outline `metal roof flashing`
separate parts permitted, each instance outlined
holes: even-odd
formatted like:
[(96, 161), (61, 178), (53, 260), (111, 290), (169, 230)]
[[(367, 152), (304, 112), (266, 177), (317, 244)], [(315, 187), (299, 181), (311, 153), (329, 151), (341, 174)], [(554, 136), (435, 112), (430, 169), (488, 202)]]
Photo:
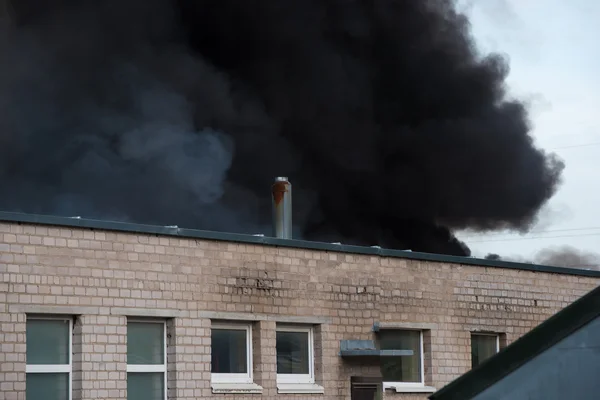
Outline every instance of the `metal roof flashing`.
[(358, 246), (307, 241), (294, 239), (284, 239), (257, 235), (220, 232), (181, 228), (177, 226), (163, 226), (90, 219), (78, 217), (67, 217), (0, 211), (0, 222), (57, 226), (87, 229), (95, 229), (120, 232), (178, 237), (185, 238), (255, 244), (312, 250), (328, 251), (342, 253), (409, 259), (486, 267), (502, 268), (592, 277), (600, 278), (600, 271), (520, 263), (464, 257), (381, 248), (377, 246)]

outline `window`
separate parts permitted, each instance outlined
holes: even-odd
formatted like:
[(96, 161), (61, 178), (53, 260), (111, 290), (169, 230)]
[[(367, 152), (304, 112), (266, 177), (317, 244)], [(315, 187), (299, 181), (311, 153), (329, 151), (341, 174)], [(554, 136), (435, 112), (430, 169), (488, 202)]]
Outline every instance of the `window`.
[(72, 319), (68, 317), (27, 317), (26, 327), (26, 400), (71, 400), (72, 347)]
[(314, 375), (314, 347), (313, 328), (289, 327), (278, 327), (276, 334), (277, 370), (277, 379), (278, 383), (304, 383), (311, 384), (315, 382)]
[(499, 335), (495, 334), (489, 334), (480, 333), (476, 334), (471, 334), (471, 346), (472, 368), (475, 368), (488, 358), (496, 354), (499, 350)]
[(252, 349), (251, 326), (248, 324), (213, 324), (211, 331), (211, 381), (217, 383), (252, 383)]
[(127, 324), (127, 400), (166, 400), (166, 321), (138, 320), (129, 320)]
[[(407, 330), (386, 329), (379, 331), (378, 337), (380, 350), (412, 350), (414, 355), (408, 356), (381, 357), (381, 370), (384, 386), (393, 386), (395, 387), (404, 385), (411, 386), (424, 386), (423, 356), (423, 335), (421, 330)], [(387, 385), (392, 383), (394, 385)]]

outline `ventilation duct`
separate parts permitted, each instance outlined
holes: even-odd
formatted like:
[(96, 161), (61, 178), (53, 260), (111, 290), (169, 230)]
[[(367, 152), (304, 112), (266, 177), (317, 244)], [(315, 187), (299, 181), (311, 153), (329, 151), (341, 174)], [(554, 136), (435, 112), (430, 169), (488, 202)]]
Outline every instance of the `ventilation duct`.
[(277, 238), (286, 239), (292, 239), (292, 186), (287, 177), (277, 177), (272, 187), (273, 226), (273, 236)]

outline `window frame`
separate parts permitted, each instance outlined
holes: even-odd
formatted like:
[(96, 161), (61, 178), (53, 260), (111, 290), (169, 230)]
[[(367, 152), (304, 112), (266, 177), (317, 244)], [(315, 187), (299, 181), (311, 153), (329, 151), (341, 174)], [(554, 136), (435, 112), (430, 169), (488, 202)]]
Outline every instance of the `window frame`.
[(252, 337), (252, 323), (220, 322), (217, 323), (211, 323), (211, 356), (212, 354), (213, 347), (212, 338), (212, 330), (217, 330), (221, 329), (226, 330), (240, 330), (246, 332), (246, 365), (247, 373), (212, 373), (212, 359), (211, 362), (211, 383), (222, 383), (249, 384), (253, 383), (253, 360)]
[[(500, 350), (500, 335), (499, 333), (489, 332), (471, 332), (470, 334), (471, 354), (472, 356), (473, 348), (473, 336), (480, 336), (495, 337), (495, 342), (496, 346), (495, 347), (495, 351), (494, 355), (498, 354)], [(481, 365), (481, 361), (477, 366), (473, 366), (473, 361), (471, 357), (471, 369), (476, 368), (480, 365)]]
[(38, 320), (67, 321), (69, 329), (68, 330), (68, 364), (26, 364), (26, 374), (61, 373), (68, 373), (68, 400), (72, 400), (73, 385), (72, 381), (73, 369), (73, 316), (47, 315), (26, 315), (26, 323), (30, 320)]
[(276, 373), (277, 377), (277, 384), (315, 384), (315, 374), (314, 367), (315, 363), (314, 344), (314, 326), (304, 326), (282, 325), (276, 327), (276, 332), (289, 332), (308, 333), (309, 370), (309, 374), (282, 374)]
[[(425, 387), (424, 345), (424, 340), (423, 329), (394, 328), (385, 328), (380, 331), (415, 331), (419, 332), (419, 341), (420, 363), (420, 381), (411, 382), (395, 381), (383, 381), (382, 386), (383, 390), (394, 388), (404, 388)], [(396, 349), (399, 350), (408, 350), (406, 349)]]
[(127, 361), (126, 373), (163, 373), (163, 400), (167, 400), (167, 392), (168, 394), (167, 382), (167, 321), (163, 319), (150, 319), (138, 318), (132, 317), (134, 318), (127, 318), (127, 330), (130, 323), (154, 323), (163, 325), (163, 364), (129, 364)]

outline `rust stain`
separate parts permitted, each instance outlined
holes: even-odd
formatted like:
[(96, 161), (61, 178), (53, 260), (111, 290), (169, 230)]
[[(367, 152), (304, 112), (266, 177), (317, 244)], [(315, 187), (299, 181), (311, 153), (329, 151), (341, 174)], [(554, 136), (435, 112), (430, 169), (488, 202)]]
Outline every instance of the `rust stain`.
[(283, 199), (285, 194), (288, 190), (288, 183), (286, 182), (275, 182), (272, 187), (272, 191), (273, 199), (275, 203), (275, 205), (279, 205), (279, 204)]

